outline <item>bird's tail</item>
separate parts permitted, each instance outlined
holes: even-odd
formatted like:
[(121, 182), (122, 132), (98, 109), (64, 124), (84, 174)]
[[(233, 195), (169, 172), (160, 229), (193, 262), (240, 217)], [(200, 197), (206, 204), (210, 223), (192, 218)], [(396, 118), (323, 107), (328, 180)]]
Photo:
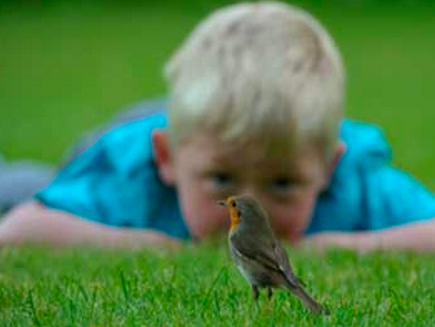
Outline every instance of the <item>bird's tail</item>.
[(324, 314), (329, 315), (330, 313), (329, 309), (323, 306), (311, 297), (302, 287), (302, 286), (299, 285), (295, 287), (290, 288), (293, 293), (293, 294), (300, 298), (304, 305), (310, 309), (313, 312), (317, 314)]

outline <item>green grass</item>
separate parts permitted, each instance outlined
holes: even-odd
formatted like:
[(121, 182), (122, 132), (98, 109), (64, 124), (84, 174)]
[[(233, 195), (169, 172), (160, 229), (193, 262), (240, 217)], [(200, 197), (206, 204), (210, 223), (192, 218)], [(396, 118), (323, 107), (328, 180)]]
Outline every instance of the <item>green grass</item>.
[(7, 326), (237, 326), (434, 326), (433, 305), (435, 298), (435, 255), (417, 255), (402, 253), (375, 253), (365, 256), (358, 256), (351, 252), (332, 251), (320, 257), (305, 251), (299, 252), (292, 251), (291, 256), (295, 269), (304, 280), (313, 296), (329, 307), (332, 312), (330, 316), (316, 316), (311, 314), (292, 296), (284, 290), (275, 291), (272, 301), (268, 303), (264, 293), (257, 307), (252, 299), (249, 286), (237, 271), (223, 245), (207, 244), (200, 247), (189, 247), (175, 254), (108, 252), (78, 249), (59, 252), (40, 249), (0, 249), (0, 326)]
[[(334, 251), (320, 257), (306, 252), (292, 252), (293, 264), (314, 295), (331, 308), (331, 317), (314, 317), (301, 307), (300, 303), (285, 292), (277, 292), (271, 304), (262, 299), (258, 307), (253, 304), (249, 288), (230, 262), (224, 246), (205, 245), (197, 248), (189, 247), (174, 255), (158, 255), (154, 253), (103, 252), (87, 249), (56, 251), (37, 248), (0, 249), (0, 326), (152, 326), (156, 325), (311, 326), (435, 326), (433, 304), (435, 300), (435, 255), (396, 253), (375, 253), (368, 256), (358, 256), (352, 252)], [(73, 142), (86, 131), (104, 122), (122, 107), (136, 101), (166, 93), (160, 68), (199, 19), (226, 1), (197, 0), (189, 2), (165, 1), (41, 1), (2, 1), (0, 7), (0, 152), (7, 158), (29, 157), (53, 163), (57, 162)], [(350, 117), (375, 123), (383, 127), (395, 154), (394, 163), (413, 174), (431, 189), (435, 190), (433, 145), (435, 137), (433, 122), (435, 118), (433, 87), (435, 79), (435, 6), (429, 1), (304, 1), (296, 1), (315, 14), (333, 34), (342, 52), (348, 71), (347, 113)]]

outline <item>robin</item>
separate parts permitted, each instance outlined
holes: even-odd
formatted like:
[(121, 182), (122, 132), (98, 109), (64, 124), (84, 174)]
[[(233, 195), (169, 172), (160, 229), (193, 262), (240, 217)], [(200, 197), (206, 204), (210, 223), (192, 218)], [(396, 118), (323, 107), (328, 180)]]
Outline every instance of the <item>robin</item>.
[(300, 279), (296, 277), (290, 265), (288, 257), (269, 224), (268, 215), (257, 200), (250, 196), (237, 196), (230, 197), (225, 201), (219, 201), (220, 204), (228, 208), (231, 222), (228, 239), (229, 241), (230, 253), (242, 275), (246, 278), (251, 285), (254, 299), (257, 300), (259, 296), (260, 288), (267, 288), (267, 295), (269, 300), (272, 296), (272, 288), (284, 287), (288, 289), (304, 303), (312, 312), (319, 313), (329, 314), (329, 310), (325, 308), (320, 304), (310, 297), (304, 289), (303, 284)]

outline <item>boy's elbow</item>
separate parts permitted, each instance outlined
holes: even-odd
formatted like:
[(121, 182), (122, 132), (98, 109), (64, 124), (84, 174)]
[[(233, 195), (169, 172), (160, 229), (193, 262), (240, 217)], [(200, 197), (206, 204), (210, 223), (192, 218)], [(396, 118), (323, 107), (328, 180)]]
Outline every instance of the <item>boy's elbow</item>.
[(17, 206), (8, 212), (0, 221), (0, 245), (20, 245), (26, 243), (37, 244), (41, 243), (62, 244), (66, 238), (65, 237), (69, 232), (68, 226), (64, 222), (63, 217), (69, 214), (51, 210), (43, 205), (35, 201), (31, 201)]
[(28, 239), (34, 229), (34, 225), (39, 222), (39, 218), (44, 210), (43, 206), (34, 201), (21, 204), (7, 212), (0, 220), (0, 245), (16, 244), (20, 244)]

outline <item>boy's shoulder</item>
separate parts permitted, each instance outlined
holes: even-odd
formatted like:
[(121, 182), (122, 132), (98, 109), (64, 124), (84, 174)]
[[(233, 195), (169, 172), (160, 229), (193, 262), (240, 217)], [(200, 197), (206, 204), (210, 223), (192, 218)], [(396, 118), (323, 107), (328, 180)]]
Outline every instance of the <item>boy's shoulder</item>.
[[(61, 169), (80, 157), (91, 148), (103, 144), (108, 144), (112, 143), (118, 148), (132, 148), (135, 146), (142, 146), (141, 152), (150, 155), (151, 151), (151, 143), (150, 139), (151, 133), (154, 128), (164, 128), (166, 125), (166, 110), (167, 106), (166, 99), (161, 98), (142, 101), (121, 109), (119, 113), (107, 123), (85, 134), (68, 152), (60, 164)], [(141, 142), (135, 142), (136, 137)]]
[(346, 169), (337, 169), (338, 172), (357, 167), (365, 166), (380, 165), (390, 163), (392, 156), (392, 151), (381, 129), (374, 125), (368, 123), (358, 122), (350, 119), (346, 119), (341, 123), (340, 137), (342, 141), (346, 146), (346, 150), (340, 163), (340, 165)]
[(328, 230), (348, 231), (365, 230), (376, 230), (400, 225), (420, 220), (435, 218), (435, 198), (433, 194), (408, 174), (390, 165), (392, 152), (381, 130), (375, 126), (350, 120), (346, 120), (342, 123), (340, 135), (347, 148), (334, 174), (329, 188), (319, 197), (313, 219), (307, 233), (313, 233)]
[[(93, 148), (96, 148), (106, 156), (109, 162), (113, 164), (118, 170), (127, 172), (132, 170), (135, 167), (143, 165), (144, 162), (153, 158), (151, 136), (153, 129), (162, 129), (166, 127), (167, 123), (166, 112), (165, 111), (154, 112), (146, 116), (138, 117), (131, 121), (116, 126), (106, 133), (94, 144)], [(92, 146), (89, 150), (92, 151)]]

